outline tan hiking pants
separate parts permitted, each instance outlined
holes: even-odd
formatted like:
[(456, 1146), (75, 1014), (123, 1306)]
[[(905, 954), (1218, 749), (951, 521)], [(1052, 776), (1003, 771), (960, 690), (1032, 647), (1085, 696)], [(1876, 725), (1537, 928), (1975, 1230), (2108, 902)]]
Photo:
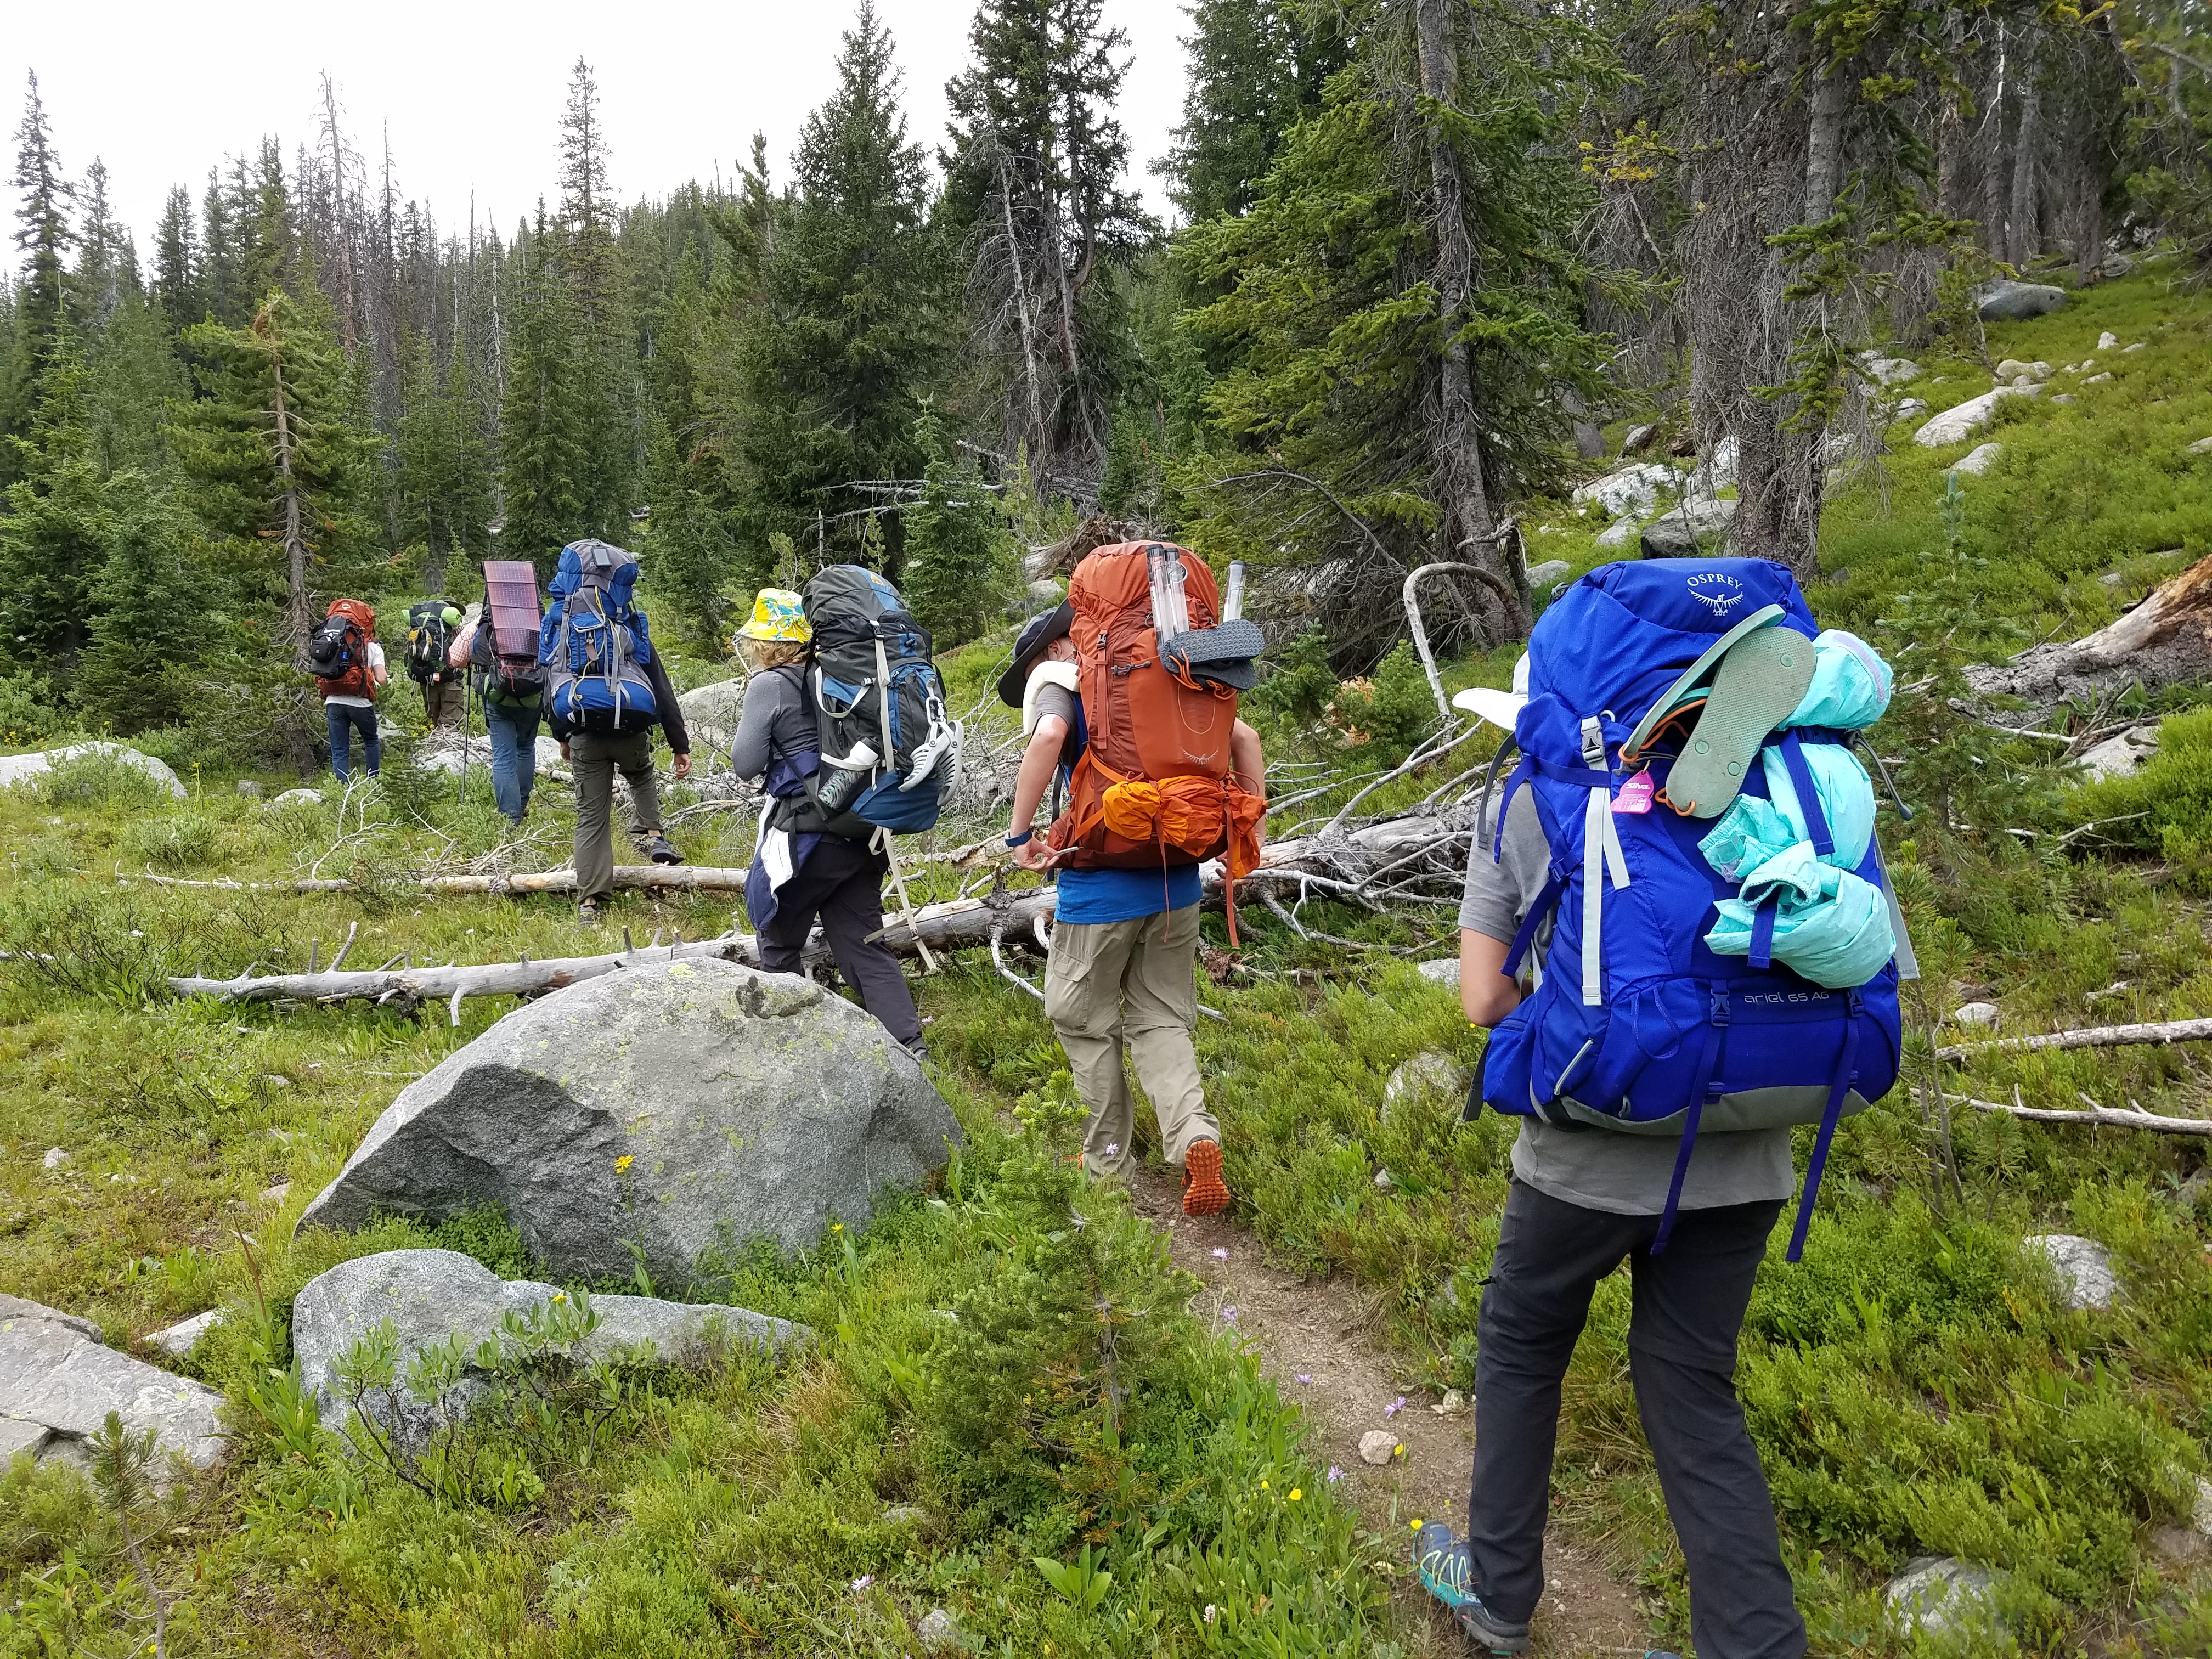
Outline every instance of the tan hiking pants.
[(1198, 1014), (1194, 963), (1200, 932), (1197, 905), (1145, 917), (1111, 923), (1055, 925), (1045, 976), (1045, 1009), (1070, 1060), (1076, 1088), (1091, 1115), (1083, 1145), (1085, 1168), (1095, 1176), (1118, 1173), (1129, 1157), (1134, 1126), (1133, 1104), (1123, 1064), (1125, 1046), (1155, 1111), (1166, 1158), (1179, 1167), (1190, 1144), (1200, 1139), (1219, 1139), (1219, 1126), (1206, 1109), (1191, 1034)]
[(635, 828), (641, 834), (659, 833), (661, 823), (652, 752), (651, 731), (624, 736), (604, 735), (579, 732), (572, 735), (568, 747), (577, 798), (574, 852), (578, 899), (605, 897), (612, 891), (614, 869), (613, 829), (613, 779), (618, 769), (629, 786)]

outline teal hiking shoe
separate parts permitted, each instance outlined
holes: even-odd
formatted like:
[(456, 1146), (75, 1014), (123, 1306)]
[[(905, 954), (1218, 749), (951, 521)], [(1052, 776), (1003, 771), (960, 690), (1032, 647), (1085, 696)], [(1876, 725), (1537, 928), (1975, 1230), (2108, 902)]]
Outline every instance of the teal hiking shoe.
[(1519, 1655), (1528, 1651), (1529, 1624), (1506, 1620), (1485, 1606), (1473, 1587), (1472, 1565), (1468, 1544), (1443, 1522), (1429, 1522), (1420, 1527), (1416, 1543), (1417, 1565), (1421, 1583), (1449, 1612), (1461, 1632), (1484, 1651), (1498, 1656)]

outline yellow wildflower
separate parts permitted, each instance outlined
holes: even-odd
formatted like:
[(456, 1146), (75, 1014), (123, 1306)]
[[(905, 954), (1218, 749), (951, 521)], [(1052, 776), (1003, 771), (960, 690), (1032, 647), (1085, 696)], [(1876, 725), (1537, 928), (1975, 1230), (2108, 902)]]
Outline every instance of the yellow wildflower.
[(626, 1172), (634, 1162), (634, 1155), (624, 1154), (617, 1157), (615, 1162), (615, 1170), (618, 1174)]
[(1295, 1503), (1302, 1500), (1302, 1490), (1294, 1486), (1288, 1495), (1288, 1501)]

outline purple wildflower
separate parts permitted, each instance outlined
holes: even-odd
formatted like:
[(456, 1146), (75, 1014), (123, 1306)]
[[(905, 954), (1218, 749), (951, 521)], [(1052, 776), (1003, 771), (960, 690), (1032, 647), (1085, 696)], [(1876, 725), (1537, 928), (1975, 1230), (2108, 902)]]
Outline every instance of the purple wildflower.
[(1229, 1259), (1230, 1253), (1226, 1248), (1216, 1247), (1210, 1253), (1214, 1259), (1225, 1261)]
[(1401, 1395), (1384, 1409), (1386, 1418), (1395, 1418), (1407, 1405), (1407, 1398)]

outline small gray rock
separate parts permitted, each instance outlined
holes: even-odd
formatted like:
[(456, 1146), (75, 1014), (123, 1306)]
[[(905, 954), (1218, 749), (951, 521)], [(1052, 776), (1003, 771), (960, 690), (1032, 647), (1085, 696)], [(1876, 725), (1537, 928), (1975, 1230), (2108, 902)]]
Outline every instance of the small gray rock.
[[(459, 1336), (471, 1347), (499, 1333), (505, 1313), (526, 1313), (566, 1294), (554, 1286), (528, 1280), (504, 1281), (471, 1256), (444, 1249), (412, 1249), (380, 1253), (342, 1263), (308, 1282), (294, 1304), (292, 1339), (303, 1389), (318, 1397), (326, 1422), (337, 1425), (343, 1408), (337, 1392), (338, 1360), (356, 1342), (388, 1318), (398, 1334), (401, 1376), (413, 1353)], [(728, 1346), (764, 1346), (778, 1352), (811, 1337), (805, 1328), (735, 1307), (672, 1303), (647, 1297), (607, 1294), (591, 1297), (601, 1322), (580, 1350), (585, 1358), (631, 1349), (650, 1341), (655, 1362), (696, 1368)]]
[(2115, 251), (2108, 253), (2102, 258), (2099, 268), (2100, 276), (2108, 280), (2124, 277), (2132, 271), (2136, 262), (2132, 257), (2124, 252)]
[(300, 787), (283, 792), (269, 800), (265, 806), (270, 810), (280, 810), (295, 806), (319, 805), (323, 803), (324, 797), (319, 790), (309, 787)]
[(2212, 454), (2212, 435), (2192, 442), (2185, 447), (2185, 453), (2192, 454)]
[(1718, 553), (1727, 546), (1738, 504), (1736, 501), (1705, 498), (1680, 502), (1643, 527), (1639, 544), (1642, 558), (1693, 557), (1704, 553)]
[(2118, 349), (2121, 343), (2117, 335), (2110, 331), (2106, 331), (2100, 333), (2097, 343), (2098, 350), (2110, 350)]
[(728, 750), (742, 714), (747, 680), (741, 677), (708, 684), (683, 694), (677, 699), (696, 745), (708, 750)]
[(179, 1358), (189, 1355), (206, 1332), (223, 1322), (224, 1314), (222, 1309), (211, 1309), (167, 1328), (149, 1334), (144, 1341)]
[(906, 1525), (918, 1523), (926, 1518), (926, 1512), (921, 1506), (910, 1504), (899, 1504), (886, 1508), (879, 1518), (881, 1523), (888, 1525)]
[(2009, 383), (2029, 373), (2029, 364), (2020, 360), (2008, 358), (2000, 361), (1995, 370), (1995, 377), (2001, 381)]
[(262, 1191), (259, 1200), (265, 1205), (280, 1206), (288, 1199), (290, 1182), (287, 1180), (276, 1183)]
[(1954, 471), (1970, 476), (1981, 476), (2002, 456), (2002, 446), (1995, 441), (1982, 444), (1954, 465)]
[[(1927, 412), (1929, 405), (1925, 400), (1918, 398), (1908, 397), (1899, 401), (1887, 416), (1888, 421), (1893, 423), (1917, 418)], [(2018, 384), (2032, 387), (2035, 383), (2028, 377), (2023, 376)]]
[(1951, 1018), (1953, 1023), (1966, 1026), (1981, 1027), (1994, 1026), (2000, 1018), (2000, 1010), (1996, 1004), (1985, 1001), (1970, 1001), (1954, 1010)]
[(1389, 1171), (1386, 1168), (1378, 1170), (1374, 1177), (1373, 1183), (1377, 1189), (1386, 1193), (1394, 1189), (1395, 1183)]
[(938, 1606), (927, 1613), (915, 1626), (916, 1635), (927, 1649), (934, 1651), (960, 1646), (960, 1633), (956, 1622), (945, 1608)]
[(42, 1168), (47, 1170), (53, 1170), (62, 1168), (70, 1161), (70, 1154), (63, 1148), (57, 1146), (46, 1150), (41, 1159)]
[(1451, 1056), (1439, 1050), (1426, 1050), (1396, 1066), (1385, 1083), (1382, 1115), (1387, 1118), (1392, 1106), (1408, 1095), (1426, 1093), (1463, 1095), (1472, 1078), (1468, 1069)]
[(2105, 371), (2087, 377), (2081, 383), (2084, 385), (2110, 383), (2114, 378), (2111, 371)]
[(1862, 369), (1870, 380), (1881, 386), (1906, 383), (1917, 378), (1923, 373), (1922, 365), (1905, 358), (1887, 358), (1870, 353), (1861, 360)]
[(1595, 548), (1606, 552), (1618, 552), (1634, 545), (1640, 535), (1641, 523), (1634, 515), (1621, 519), (1598, 534), (1595, 540)]
[(299, 1225), (357, 1230), (379, 1210), (437, 1220), (488, 1201), (503, 1206), (532, 1255), (562, 1274), (591, 1281), (629, 1278), (638, 1250), (659, 1283), (687, 1285), (705, 1253), (766, 1237), (787, 1253), (814, 1246), (833, 1220), (860, 1227), (888, 1189), (917, 1187), (963, 1142), (959, 1123), (913, 1058), (865, 1011), (805, 979), (696, 958), (630, 968), (565, 988), (509, 1015), (400, 1093), (331, 1184), (305, 1209)]
[(1528, 578), (1532, 589), (1553, 586), (1565, 579), (1571, 568), (1567, 561), (1553, 559), (1542, 562), (1528, 569)]
[(250, 799), (261, 799), (264, 793), (264, 787), (260, 782), (253, 780), (239, 780), (235, 786), (236, 793), (240, 796)]
[(2112, 778), (2133, 775), (2159, 747), (2159, 726), (2154, 724), (2136, 726), (2094, 745), (2082, 755), (2080, 763), (2091, 781), (2100, 781)]
[(2130, 343), (2123, 348), (2123, 355), (2141, 351), (2147, 349), (2147, 343), (2138, 342)]
[(1909, 1632), (1916, 1629), (1923, 1636), (1946, 1636), (1998, 1619), (1990, 1601), (1998, 1582), (1996, 1575), (1989, 1569), (1948, 1558), (1923, 1557), (1915, 1559), (1884, 1589), (1884, 1601), (1899, 1626)]
[(1978, 303), (1978, 314), (1982, 322), (2024, 320), (2050, 313), (2068, 303), (2065, 290), (2055, 286), (2007, 281), (1997, 283), (1984, 292)]
[(1388, 1466), (1395, 1456), (1399, 1443), (1396, 1435), (1387, 1430), (1370, 1430), (1362, 1434), (1358, 1446), (1358, 1455), (1363, 1462), (1376, 1468)]
[(1683, 478), (1673, 468), (1656, 463), (1632, 463), (1575, 488), (1570, 498), (1576, 506), (1597, 505), (1611, 516), (1646, 511), (1680, 486)]
[(2198, 1476), (2196, 1480), (2196, 1498), (2192, 1513), (2192, 1526), (2200, 1533), (2212, 1537), (2212, 1479)]
[(1644, 423), (1631, 427), (1623, 439), (1621, 454), (1625, 457), (1638, 453), (1650, 446), (1660, 429), (1656, 423)]
[(1424, 961), (1418, 965), (1418, 970), (1423, 978), (1455, 989), (1460, 985), (1461, 964), (1457, 957)]
[(130, 1431), (154, 1429), (157, 1455), (176, 1454), (195, 1467), (206, 1468), (218, 1458), (225, 1445), (216, 1415), (222, 1396), (197, 1382), (181, 1378), (102, 1345), (97, 1325), (24, 1299), (0, 1293), (0, 1424), (8, 1424), (8, 1449), (31, 1451), (39, 1457), (85, 1458), (85, 1441), (102, 1429), (107, 1413), (114, 1410)]
[(2055, 406), (2072, 407), (2078, 404), (2078, 399), (2074, 394), (2068, 392), (2060, 392), (2053, 396), (2050, 401)]
[(2022, 1249), (2044, 1259), (2057, 1276), (2064, 1306), (2075, 1311), (2101, 1310), (2110, 1307), (2121, 1293), (2121, 1287), (2112, 1267), (2108, 1252), (2094, 1241), (2069, 1234), (2031, 1236), (2022, 1240)]
[(1963, 441), (1990, 422), (1998, 401), (2004, 398), (2033, 395), (2036, 388), (2021, 389), (2001, 386), (1934, 416), (1915, 434), (1915, 443), (1925, 447), (1940, 447)]

